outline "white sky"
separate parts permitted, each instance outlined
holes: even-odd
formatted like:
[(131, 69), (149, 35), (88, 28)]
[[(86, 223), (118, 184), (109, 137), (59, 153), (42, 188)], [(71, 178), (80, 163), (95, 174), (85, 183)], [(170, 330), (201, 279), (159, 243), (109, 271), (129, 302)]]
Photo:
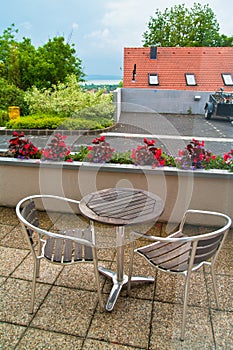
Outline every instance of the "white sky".
[[(184, 4), (188, 7), (192, 7), (195, 1), (187, 0), (180, 1), (172, 0), (82, 0), (0, 0), (0, 34), (13, 23), (19, 31), (18, 39), (20, 40), (24, 37), (30, 38), (34, 46), (40, 46), (46, 43), (48, 39), (61, 35), (68, 41), (75, 44), (77, 56), (82, 59), (82, 64), (85, 74), (122, 75), (123, 59), (123, 47), (142, 47), (142, 34), (147, 28), (147, 24), (151, 16), (153, 17), (157, 8), (163, 12), (165, 8), (169, 8), (177, 4)], [(229, 36), (233, 35), (233, 0), (213, 0), (205, 1), (197, 0), (201, 5), (208, 4), (214, 12), (220, 25), (220, 33)]]

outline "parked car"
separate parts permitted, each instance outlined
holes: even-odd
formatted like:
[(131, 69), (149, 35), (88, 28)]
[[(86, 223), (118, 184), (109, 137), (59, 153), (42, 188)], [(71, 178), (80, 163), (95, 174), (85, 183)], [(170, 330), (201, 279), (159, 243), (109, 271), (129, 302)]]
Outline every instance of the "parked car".
[(204, 115), (205, 119), (209, 119), (214, 116), (227, 117), (231, 121), (232, 121), (233, 113), (233, 93), (226, 92), (225, 93), (223, 88), (221, 88), (220, 91), (215, 92), (214, 94), (210, 94), (208, 103), (207, 101), (204, 108), (205, 112)]

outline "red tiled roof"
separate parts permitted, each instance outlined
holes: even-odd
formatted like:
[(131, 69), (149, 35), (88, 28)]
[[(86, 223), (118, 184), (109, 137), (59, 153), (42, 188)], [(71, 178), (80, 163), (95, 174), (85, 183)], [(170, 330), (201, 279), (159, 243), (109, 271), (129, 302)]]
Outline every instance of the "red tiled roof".
[[(157, 47), (157, 59), (150, 59), (150, 47), (143, 48), (124, 48), (124, 77), (123, 84), (124, 88), (148, 88), (153, 89), (184, 90), (213, 91), (219, 90), (223, 86), (225, 91), (233, 91), (233, 86), (224, 86), (221, 73), (229, 73), (233, 75), (233, 47)], [(185, 73), (190, 73), (195, 74), (197, 86), (186, 86)], [(148, 73), (154, 73), (159, 75), (159, 85), (154, 86), (148, 85)], [(135, 82), (132, 82), (132, 73), (136, 63), (136, 71)]]

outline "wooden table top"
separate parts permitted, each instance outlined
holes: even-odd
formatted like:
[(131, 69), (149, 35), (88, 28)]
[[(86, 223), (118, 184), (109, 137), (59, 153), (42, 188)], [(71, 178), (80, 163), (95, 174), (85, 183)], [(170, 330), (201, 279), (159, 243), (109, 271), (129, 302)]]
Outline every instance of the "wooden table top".
[(160, 197), (154, 194), (139, 189), (123, 188), (110, 188), (85, 195), (80, 202), (80, 210), (84, 216), (88, 217), (89, 219), (103, 223), (121, 226), (147, 222), (157, 219), (163, 211), (164, 207), (164, 203)]

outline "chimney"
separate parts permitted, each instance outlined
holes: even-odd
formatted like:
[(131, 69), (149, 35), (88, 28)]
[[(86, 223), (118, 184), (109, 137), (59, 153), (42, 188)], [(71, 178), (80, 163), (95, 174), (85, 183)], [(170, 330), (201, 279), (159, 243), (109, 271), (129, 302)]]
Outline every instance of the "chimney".
[(150, 48), (150, 59), (156, 59), (157, 57), (157, 47), (153, 47), (155, 46), (151, 47)]

